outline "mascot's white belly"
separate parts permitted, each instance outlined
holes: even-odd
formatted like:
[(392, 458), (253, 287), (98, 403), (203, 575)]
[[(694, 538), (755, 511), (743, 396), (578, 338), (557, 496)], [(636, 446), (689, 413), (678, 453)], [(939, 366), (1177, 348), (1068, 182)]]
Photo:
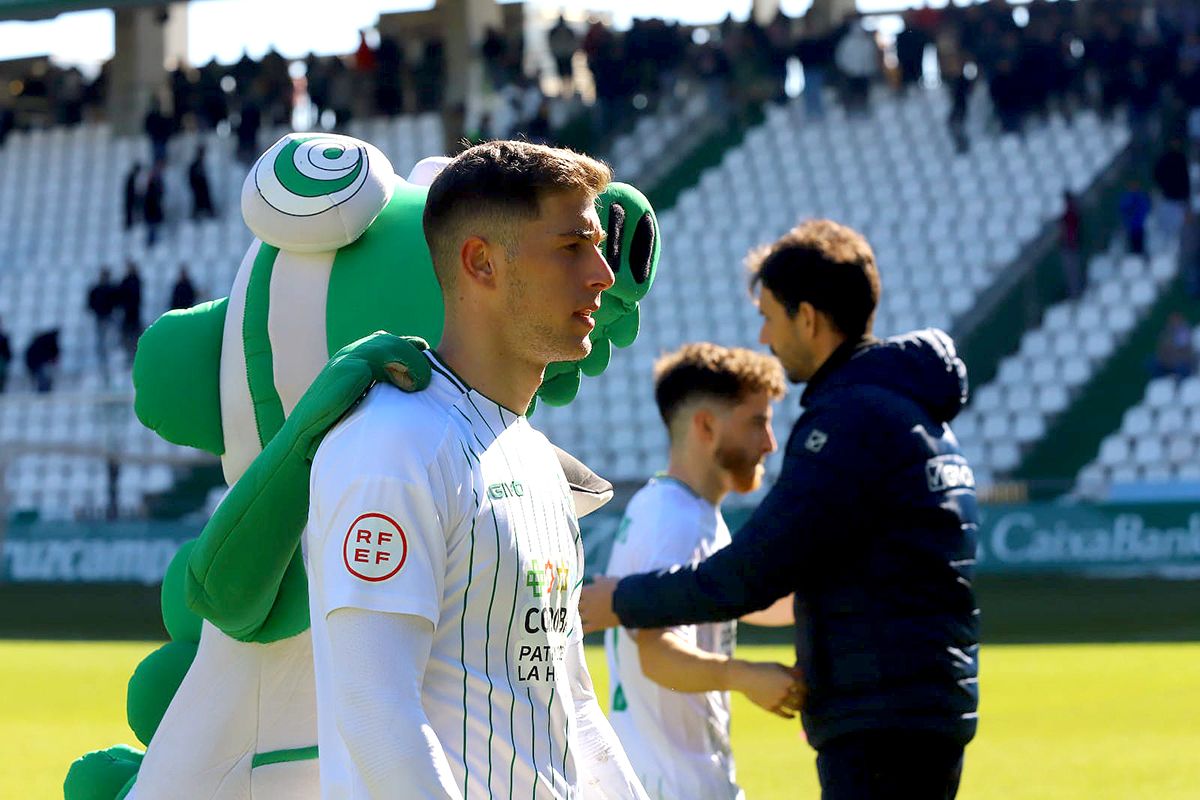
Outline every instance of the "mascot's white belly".
[[(131, 797), (147, 800), (170, 797), (182, 800), (277, 800), (320, 797), (317, 762), (308, 751), (316, 746), (316, 702), (310, 633), (267, 644), (246, 643), (233, 639), (205, 621), (196, 656), (150, 744)], [(280, 251), (271, 278), (268, 326), (272, 348), (274, 383), (285, 412), (289, 414), (328, 359), (324, 322), (326, 294), (334, 253), (302, 254)], [(235, 279), (226, 319), (221, 365), (222, 419), (226, 450), (221, 462), (228, 484), (238, 479), (261, 449), (247, 373), (243, 336), (246, 287), (260, 244), (253, 243)]]
[(233, 640), (205, 621), (197, 655), (148, 748), (130, 797), (142, 800), (173, 798), (180, 800), (277, 800), (320, 797), (317, 761), (303, 751), (316, 746), (316, 703), (310, 632), (269, 644), (253, 644)]

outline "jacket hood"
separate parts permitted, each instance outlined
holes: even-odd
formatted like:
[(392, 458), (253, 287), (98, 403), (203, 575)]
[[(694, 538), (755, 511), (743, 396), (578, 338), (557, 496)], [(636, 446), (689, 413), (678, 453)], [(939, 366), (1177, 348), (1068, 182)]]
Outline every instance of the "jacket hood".
[(938, 329), (926, 329), (882, 340), (868, 340), (853, 346), (842, 366), (835, 367), (817, 386), (810, 382), (806, 396), (823, 392), (838, 386), (873, 385), (898, 393), (914, 401), (939, 422), (950, 422), (966, 404), (968, 396), (967, 368), (957, 354), (954, 342), (948, 334)]

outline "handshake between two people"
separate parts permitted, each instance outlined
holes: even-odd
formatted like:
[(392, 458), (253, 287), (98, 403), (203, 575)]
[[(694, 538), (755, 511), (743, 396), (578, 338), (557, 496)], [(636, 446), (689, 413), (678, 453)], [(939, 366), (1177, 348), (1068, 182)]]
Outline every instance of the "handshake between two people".
[[(679, 692), (738, 691), (762, 709), (791, 720), (803, 708), (807, 695), (807, 685), (799, 668), (772, 662), (754, 662), (704, 651), (664, 628), (627, 631), (638, 644), (638, 655), (642, 672), (655, 683)], [(621, 622), (613, 609), (613, 597), (618, 581), (615, 577), (599, 576), (581, 588), (579, 610), (585, 634), (620, 626)], [(757, 624), (780, 625), (782, 621), (763, 622), (748, 620)], [(791, 622), (789, 597), (788, 608), (787, 623)]]

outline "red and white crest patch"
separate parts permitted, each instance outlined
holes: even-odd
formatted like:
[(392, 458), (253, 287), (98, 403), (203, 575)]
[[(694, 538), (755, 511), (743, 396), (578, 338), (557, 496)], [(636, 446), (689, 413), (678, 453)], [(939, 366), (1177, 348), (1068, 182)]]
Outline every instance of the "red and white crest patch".
[(398, 573), (403, 566), (407, 555), (407, 543), (405, 534), (396, 522), (384, 514), (373, 512), (361, 515), (351, 524), (344, 540), (343, 549), (344, 562), (348, 571), (356, 577), (369, 582), (385, 581)]

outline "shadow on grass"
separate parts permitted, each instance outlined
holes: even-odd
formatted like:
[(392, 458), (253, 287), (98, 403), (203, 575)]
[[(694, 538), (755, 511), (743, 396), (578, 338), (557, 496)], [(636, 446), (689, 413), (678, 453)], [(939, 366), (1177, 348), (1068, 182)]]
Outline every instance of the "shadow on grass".
[[(1200, 581), (1144, 579), (1091, 579), (1063, 576), (1009, 577), (985, 576), (975, 584), (981, 610), (984, 644), (1014, 643), (1155, 642), (1200, 641)], [(133, 584), (0, 584), (0, 638), (101, 639), (161, 640), (167, 637), (161, 622), (159, 587)], [(745, 643), (791, 643), (792, 628), (770, 629), (741, 625), (737, 639)]]
[[(983, 644), (1024, 644), (1200, 641), (1200, 581), (1148, 579), (1105, 579), (1049, 575), (1028, 577), (979, 577), (975, 585), (980, 611)], [(791, 643), (791, 629), (775, 630), (742, 625), (737, 632), (739, 643)]]

